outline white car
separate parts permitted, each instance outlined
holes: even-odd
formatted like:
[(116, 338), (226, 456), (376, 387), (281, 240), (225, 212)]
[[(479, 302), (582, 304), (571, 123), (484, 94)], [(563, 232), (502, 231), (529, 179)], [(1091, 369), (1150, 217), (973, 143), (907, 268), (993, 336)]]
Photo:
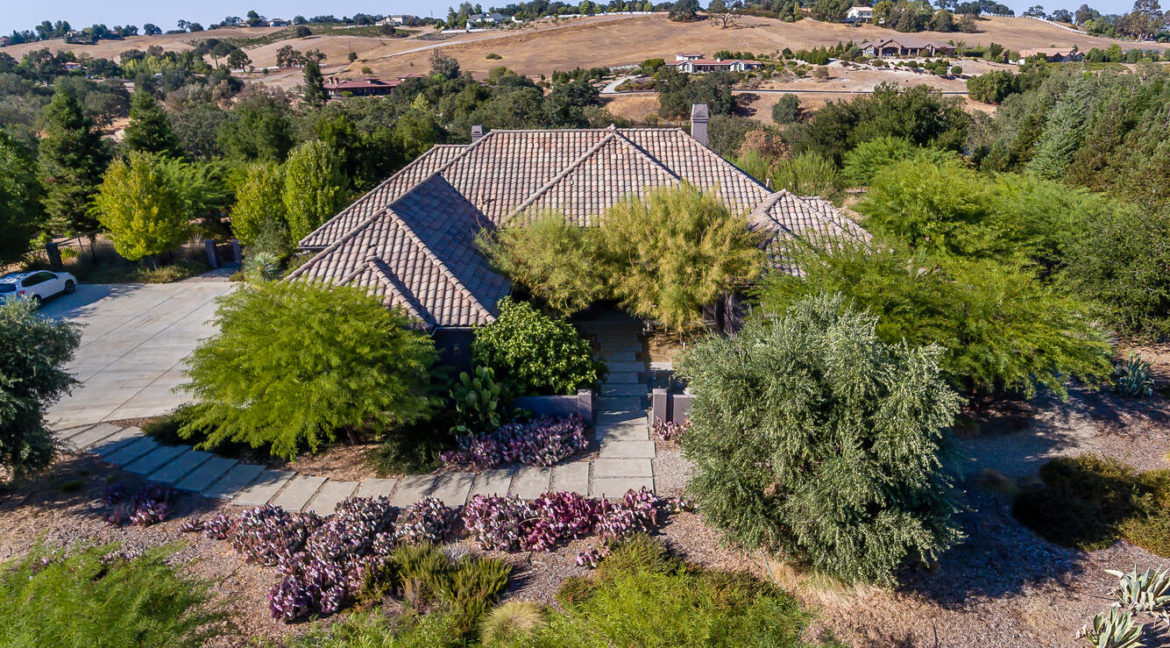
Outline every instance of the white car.
[(38, 308), (43, 301), (59, 294), (69, 294), (75, 291), (77, 282), (72, 274), (65, 272), (37, 271), (21, 273), (13, 273), (0, 277), (0, 304), (10, 299), (31, 299)]

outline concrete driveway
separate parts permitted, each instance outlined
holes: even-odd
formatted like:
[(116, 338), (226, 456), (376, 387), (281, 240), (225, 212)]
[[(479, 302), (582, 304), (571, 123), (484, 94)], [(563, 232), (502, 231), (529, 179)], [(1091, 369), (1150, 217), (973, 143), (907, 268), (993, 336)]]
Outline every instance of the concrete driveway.
[(81, 343), (67, 369), (81, 384), (49, 409), (46, 418), (51, 429), (62, 429), (105, 421), (153, 416), (166, 413), (188, 399), (172, 390), (183, 382), (184, 361), (200, 340), (213, 334), (215, 330), (210, 321), (214, 315), (216, 298), (232, 290), (234, 284), (222, 279), (193, 279), (170, 284), (109, 284), (79, 285), (75, 294), (59, 296), (44, 305), (41, 312), (46, 316), (66, 319), (82, 325)]

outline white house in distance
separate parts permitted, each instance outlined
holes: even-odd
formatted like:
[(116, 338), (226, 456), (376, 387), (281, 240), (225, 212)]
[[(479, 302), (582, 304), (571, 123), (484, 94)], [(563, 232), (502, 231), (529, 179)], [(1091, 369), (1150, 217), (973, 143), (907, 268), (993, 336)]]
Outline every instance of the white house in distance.
[(699, 53), (678, 53), (674, 62), (669, 63), (665, 65), (676, 68), (679, 72), (688, 73), (722, 71), (733, 72), (740, 72), (762, 68), (762, 63), (757, 61), (737, 59), (706, 59)]
[(507, 17), (502, 14), (493, 12), (491, 13), (473, 14), (468, 17), (467, 24), (495, 25), (504, 22)]
[(845, 22), (850, 23), (855, 23), (872, 22), (873, 16), (873, 11), (872, 7), (855, 6), (848, 10), (845, 18)]

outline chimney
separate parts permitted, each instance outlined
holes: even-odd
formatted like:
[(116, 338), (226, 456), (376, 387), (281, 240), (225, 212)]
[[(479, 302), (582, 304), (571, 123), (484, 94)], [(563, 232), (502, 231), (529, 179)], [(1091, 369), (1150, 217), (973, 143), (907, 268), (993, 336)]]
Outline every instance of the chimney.
[(708, 130), (709, 113), (707, 104), (693, 104), (691, 114), (691, 134), (694, 139), (704, 146), (709, 146)]
[(484, 134), (484, 130), (482, 125), (473, 125), (471, 131), (471, 142), (474, 143), (481, 139)]

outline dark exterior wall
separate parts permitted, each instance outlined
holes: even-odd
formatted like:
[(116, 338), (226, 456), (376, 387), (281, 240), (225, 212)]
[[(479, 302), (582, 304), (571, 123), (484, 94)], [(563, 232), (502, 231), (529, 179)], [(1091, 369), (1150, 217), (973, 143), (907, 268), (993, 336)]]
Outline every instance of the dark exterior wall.
[(474, 335), (470, 329), (437, 329), (431, 334), (440, 356), (439, 364), (449, 366), (457, 373), (471, 370), (471, 357), (470, 346)]

